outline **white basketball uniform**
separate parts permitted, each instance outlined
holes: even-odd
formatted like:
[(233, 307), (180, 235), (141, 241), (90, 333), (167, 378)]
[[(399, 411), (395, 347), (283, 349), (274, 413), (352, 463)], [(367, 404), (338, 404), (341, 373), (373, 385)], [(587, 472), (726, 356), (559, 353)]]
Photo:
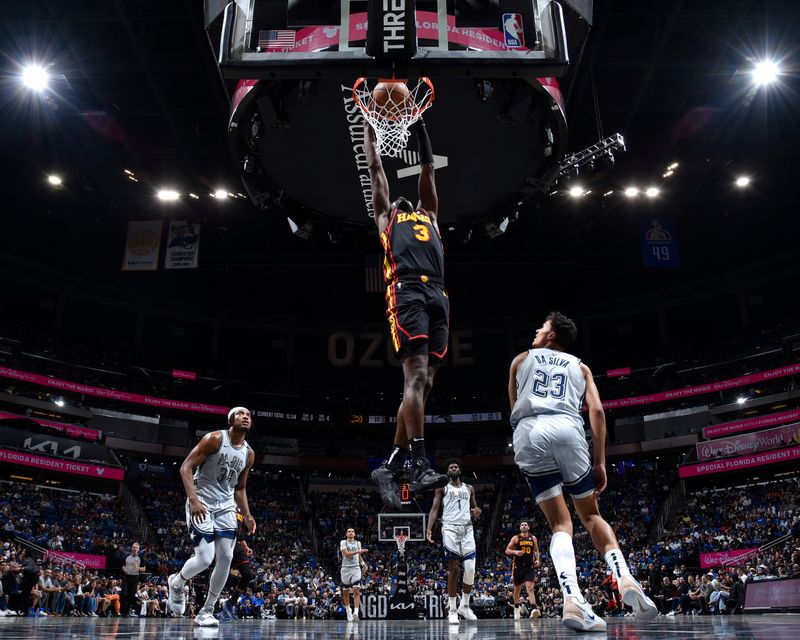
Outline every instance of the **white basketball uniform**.
[(585, 497), (593, 492), (595, 485), (590, 455), (580, 411), (585, 393), (586, 382), (577, 357), (561, 351), (535, 348), (529, 350), (527, 358), (519, 366), (516, 376), (517, 400), (511, 412), (511, 423), (514, 430), (513, 443), (516, 463), (525, 475), (533, 495), (538, 503), (561, 494), (562, 488), (573, 497)]
[[(342, 553), (341, 575), (342, 587), (359, 586), (361, 579), (360, 555), (354, 555), (348, 558)], [(344, 539), (340, 543), (340, 551), (356, 552), (362, 549), (360, 541), (355, 540), (351, 543)]]
[(211, 542), (216, 537), (236, 538), (238, 525), (236, 515), (236, 504), (234, 498), (234, 491), (241, 473), (246, 467), (250, 449), (249, 444), (245, 441), (238, 447), (232, 446), (227, 430), (221, 430), (221, 444), (218, 450), (207, 458), (194, 472), (194, 485), (199, 500), (209, 513), (202, 522), (196, 523), (191, 520), (191, 511), (188, 498), (186, 502), (186, 521), (190, 536), (196, 546), (202, 538)]
[(470, 512), (470, 486), (462, 482), (460, 486), (455, 486), (451, 481), (444, 488), (442, 519), (442, 526), (443, 544), (448, 554), (456, 556), (463, 560), (474, 558), (476, 554), (476, 546)]

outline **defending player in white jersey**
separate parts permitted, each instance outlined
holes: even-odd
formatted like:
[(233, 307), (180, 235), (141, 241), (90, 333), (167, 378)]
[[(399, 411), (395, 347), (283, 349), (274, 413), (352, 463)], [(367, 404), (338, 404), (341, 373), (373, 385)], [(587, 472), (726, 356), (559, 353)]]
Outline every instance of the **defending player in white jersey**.
[(216, 557), (216, 563), (209, 580), (208, 594), (205, 603), (195, 618), (195, 623), (201, 626), (215, 626), (220, 624), (213, 614), (214, 607), (229, 575), (238, 526), (236, 509), (238, 505), (249, 536), (256, 531), (256, 523), (250, 513), (246, 491), (248, 474), (254, 463), (254, 453), (245, 439), (251, 428), (251, 414), (245, 407), (235, 407), (228, 412), (228, 429), (207, 433), (187, 456), (180, 468), (181, 477), (187, 495), (186, 520), (189, 535), (195, 546), (193, 555), (179, 572), (169, 577), (169, 608), (174, 613), (182, 616), (185, 610), (184, 587), (187, 581), (208, 568)]
[[(352, 527), (346, 530), (346, 538), (340, 541), (340, 550), (342, 558), (341, 570), (342, 596), (348, 621), (359, 621), (360, 597), (360, 582), (362, 578), (363, 555), (369, 550), (361, 547), (361, 542), (355, 539), (355, 531)], [(353, 591), (353, 610), (350, 609), (350, 595)]]
[[(562, 491), (571, 495), (578, 516), (617, 579), (623, 599), (639, 619), (652, 619), (659, 612), (631, 574), (612, 529), (599, 513), (597, 498), (606, 488), (605, 451), (606, 426), (602, 404), (590, 370), (576, 357), (563, 351), (574, 341), (577, 334), (576, 324), (562, 313), (552, 312), (537, 331), (531, 349), (517, 356), (512, 362), (508, 383), (515, 461), (525, 476), (533, 496), (545, 515), (552, 532), (550, 552), (564, 597), (563, 625), (576, 631), (599, 631), (607, 629), (605, 621), (595, 614), (583, 597), (578, 586), (571, 517)], [(588, 408), (594, 448), (594, 462), (592, 466), (580, 411), (584, 395)]]
[[(474, 582), (476, 553), (476, 546), (471, 517), (480, 518), (481, 510), (477, 504), (473, 487), (462, 482), (460, 464), (457, 460), (453, 459), (447, 461), (447, 474), (450, 480), (448, 484), (436, 490), (428, 521), (426, 536), (429, 543), (433, 543), (432, 528), (442, 505), (442, 530), (443, 542), (448, 558), (448, 569), (449, 623), (458, 625), (459, 615), (467, 620), (477, 620), (476, 616), (469, 606), (470, 596)], [(456, 609), (457, 589), (460, 562), (465, 567), (462, 582), (462, 596), (460, 605)]]

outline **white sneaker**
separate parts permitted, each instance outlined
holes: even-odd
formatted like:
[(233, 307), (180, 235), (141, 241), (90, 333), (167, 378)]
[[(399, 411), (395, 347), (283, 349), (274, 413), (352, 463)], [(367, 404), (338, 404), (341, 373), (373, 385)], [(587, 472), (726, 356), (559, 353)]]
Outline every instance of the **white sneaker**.
[(635, 617), (639, 620), (649, 620), (658, 616), (658, 609), (652, 600), (646, 595), (638, 582), (631, 577), (626, 576), (618, 580), (618, 586), (624, 603), (632, 608)]
[(459, 615), (465, 619), (472, 621), (477, 620), (477, 617), (468, 605), (461, 605), (456, 611), (457, 615)]
[(514, 619), (516, 620), (520, 620), (521, 618), (521, 614), (520, 609), (517, 605), (517, 607), (514, 607)]
[(37, 611), (37, 617), (47, 617), (48, 615), (47, 613), (41, 610), (39, 611)]
[(169, 592), (168, 599), (168, 606), (171, 612), (180, 616), (184, 615), (185, 609), (185, 600), (183, 587), (178, 587), (173, 584), (178, 575), (177, 573), (169, 576), (168, 581)]
[(352, 621), (354, 621), (355, 622), (360, 620), (359, 615), (359, 613), (355, 611), (353, 611), (352, 616)]
[(202, 608), (194, 619), (194, 623), (199, 626), (219, 626), (220, 623), (218, 619), (214, 617), (213, 613), (209, 610), (205, 608)]
[(584, 600), (575, 596), (567, 597), (563, 610), (562, 624), (569, 629), (575, 631), (606, 631), (607, 624), (599, 615), (595, 614), (590, 605)]
[(537, 619), (541, 617), (541, 613), (539, 609), (535, 607), (533, 607), (530, 614), (530, 618), (533, 619)]
[(352, 622), (353, 620), (353, 614), (352, 610), (348, 607), (346, 609), (347, 620), (348, 622)]
[(448, 623), (451, 624), (459, 624), (459, 619), (457, 611), (453, 610), (455, 611), (451, 611), (448, 615)]
[(8, 612), (5, 610), (0, 610), (0, 617), (4, 617), (8, 615)]
[(675, 611), (673, 610), (671, 611), (669, 611), (666, 615), (667, 617), (671, 617), (675, 616)]

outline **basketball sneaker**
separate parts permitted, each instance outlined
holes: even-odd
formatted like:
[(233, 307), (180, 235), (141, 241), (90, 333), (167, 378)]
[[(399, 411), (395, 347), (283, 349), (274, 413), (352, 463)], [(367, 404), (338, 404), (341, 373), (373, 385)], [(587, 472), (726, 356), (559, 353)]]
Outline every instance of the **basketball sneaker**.
[(513, 616), (515, 620), (520, 620), (521, 618), (521, 614), (519, 605), (514, 607), (514, 612)]
[(359, 621), (360, 619), (359, 614), (357, 611), (353, 611), (352, 616), (352, 621), (355, 622)]
[(449, 483), (449, 478), (447, 475), (438, 473), (432, 469), (426, 460), (420, 459), (414, 462), (412, 472), (410, 486), (410, 491), (414, 493), (443, 487)]
[(212, 610), (203, 607), (195, 618), (194, 623), (199, 626), (219, 626), (220, 622), (213, 614)]
[(650, 620), (658, 615), (658, 609), (654, 603), (644, 592), (641, 586), (633, 577), (626, 576), (618, 579), (618, 586), (624, 603), (632, 608), (636, 618), (640, 620)]
[(449, 612), (448, 617), (448, 623), (451, 624), (459, 624), (459, 618), (458, 614), (456, 610), (454, 610)]
[(353, 620), (353, 614), (352, 610), (348, 607), (346, 609), (347, 622), (352, 622)]
[(371, 475), (372, 480), (376, 483), (382, 500), (386, 506), (396, 511), (400, 511), (401, 507), (401, 503), (399, 495), (399, 488), (394, 478), (394, 473), (385, 465), (374, 470)]
[(571, 596), (566, 599), (563, 610), (562, 619), (562, 624), (569, 629), (575, 631), (606, 631), (607, 625), (605, 621), (599, 615), (595, 614), (590, 605), (584, 600), (575, 596)]
[(168, 605), (170, 610), (176, 615), (183, 615), (185, 611), (185, 604), (184, 591), (183, 587), (177, 587), (174, 583), (177, 578), (178, 574), (176, 573), (169, 576), (168, 581), (169, 594), (168, 597)]
[(477, 620), (477, 616), (475, 614), (471, 609), (468, 604), (461, 604), (456, 611), (457, 615), (459, 615), (465, 619), (470, 621)]
[(541, 617), (541, 613), (539, 609), (535, 607), (533, 607), (530, 614), (530, 618), (533, 619), (537, 619)]

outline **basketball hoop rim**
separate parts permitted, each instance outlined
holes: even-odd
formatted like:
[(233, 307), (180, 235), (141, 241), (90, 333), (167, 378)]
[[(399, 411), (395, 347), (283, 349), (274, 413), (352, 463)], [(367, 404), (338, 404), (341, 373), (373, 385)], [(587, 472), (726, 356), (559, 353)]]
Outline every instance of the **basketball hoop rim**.
[[(353, 84), (353, 96), (354, 100), (363, 113), (377, 120), (387, 120), (395, 122), (402, 119), (391, 116), (387, 117), (372, 109), (363, 104), (359, 96), (358, 91), (359, 86), (363, 84), (368, 90), (367, 77), (358, 77)], [(422, 76), (418, 80), (427, 84), (430, 94), (425, 102), (422, 106), (415, 104), (411, 114), (411, 121), (414, 122), (431, 106), (435, 98), (435, 87), (430, 78), (426, 76)], [(378, 78), (378, 83), (389, 82), (400, 82), (407, 83), (408, 79), (387, 78)]]

